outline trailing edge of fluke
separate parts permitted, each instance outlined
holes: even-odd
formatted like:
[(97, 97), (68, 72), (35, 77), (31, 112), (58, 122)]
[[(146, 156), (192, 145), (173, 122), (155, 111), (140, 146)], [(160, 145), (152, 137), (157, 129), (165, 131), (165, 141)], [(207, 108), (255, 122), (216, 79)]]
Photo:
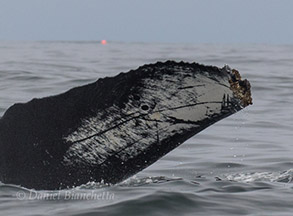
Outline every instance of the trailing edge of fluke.
[(194, 135), (216, 122), (238, 111), (252, 103), (250, 85), (247, 80), (242, 80), (238, 71), (232, 70), (227, 66), (221, 68), (193, 63), (166, 61), (142, 66), (137, 69), (111, 77), (101, 78), (90, 84), (74, 88), (62, 94), (39, 99), (35, 99), (23, 104), (18, 103), (11, 106), (0, 120), (0, 181), (36, 189), (57, 189), (77, 186), (91, 181), (111, 183), (120, 182), (150, 165)]

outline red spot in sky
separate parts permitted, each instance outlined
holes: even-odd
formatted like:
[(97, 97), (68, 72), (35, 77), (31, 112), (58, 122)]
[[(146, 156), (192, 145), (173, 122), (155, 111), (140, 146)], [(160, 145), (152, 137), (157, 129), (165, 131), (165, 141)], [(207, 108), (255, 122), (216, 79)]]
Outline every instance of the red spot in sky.
[(107, 41), (105, 40), (101, 40), (101, 44), (103, 45), (107, 44)]

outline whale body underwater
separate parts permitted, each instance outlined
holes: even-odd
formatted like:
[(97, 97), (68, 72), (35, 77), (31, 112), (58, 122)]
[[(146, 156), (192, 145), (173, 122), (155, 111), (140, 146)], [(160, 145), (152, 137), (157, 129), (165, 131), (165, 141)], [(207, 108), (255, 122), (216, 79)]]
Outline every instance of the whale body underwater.
[(0, 120), (0, 181), (4, 183), (20, 185), (24, 187), (36, 189), (59, 189), (78, 186), (92, 181), (110, 183), (117, 183), (133, 175), (147, 167), (194, 135), (216, 122), (238, 111), (252, 103), (250, 85), (247, 80), (242, 80), (239, 72), (226, 66), (221, 68), (193, 63), (168, 61), (145, 65), (134, 70), (111, 77), (101, 78), (93, 83), (71, 89), (64, 93), (57, 95), (15, 104), (8, 109)]

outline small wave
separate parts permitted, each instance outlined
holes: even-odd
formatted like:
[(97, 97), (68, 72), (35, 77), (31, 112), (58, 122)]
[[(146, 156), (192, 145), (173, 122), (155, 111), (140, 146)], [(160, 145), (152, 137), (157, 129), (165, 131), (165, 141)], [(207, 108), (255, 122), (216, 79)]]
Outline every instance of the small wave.
[(293, 169), (289, 169), (289, 170), (281, 172), (259, 172), (245, 173), (231, 174), (224, 176), (224, 179), (231, 181), (241, 182), (248, 183), (261, 181), (268, 182), (275, 182), (292, 183), (293, 181)]
[[(214, 205), (206, 199), (196, 195), (192, 193), (184, 192), (186, 193), (181, 192), (181, 193), (169, 191), (151, 191), (153, 192), (143, 194), (142, 196), (130, 199), (122, 200), (111, 205), (108, 205), (101, 208), (91, 210), (91, 214), (102, 214), (100, 215), (106, 214), (106, 216), (110, 212), (115, 215), (166, 215), (183, 214), (192, 213), (193, 216), (195, 210), (204, 209), (204, 207)], [(85, 215), (81, 213), (76, 215)]]

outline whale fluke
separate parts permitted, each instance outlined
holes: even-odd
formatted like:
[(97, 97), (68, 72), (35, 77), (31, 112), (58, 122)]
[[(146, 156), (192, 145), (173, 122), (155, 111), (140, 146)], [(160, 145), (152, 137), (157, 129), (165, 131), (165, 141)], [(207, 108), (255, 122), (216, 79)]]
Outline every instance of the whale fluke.
[(252, 103), (249, 81), (241, 79), (239, 72), (226, 66), (221, 68), (192, 63), (168, 61), (145, 65), (125, 73), (121, 73), (113, 77), (100, 78), (96, 82), (71, 89), (64, 93), (57, 95), (15, 104), (8, 109), (0, 120), (0, 180), (4, 183), (15, 184), (34, 189), (58, 189), (77, 186), (91, 181), (111, 183), (119, 182), (147, 167), (197, 133), (216, 122), (238, 111)]

